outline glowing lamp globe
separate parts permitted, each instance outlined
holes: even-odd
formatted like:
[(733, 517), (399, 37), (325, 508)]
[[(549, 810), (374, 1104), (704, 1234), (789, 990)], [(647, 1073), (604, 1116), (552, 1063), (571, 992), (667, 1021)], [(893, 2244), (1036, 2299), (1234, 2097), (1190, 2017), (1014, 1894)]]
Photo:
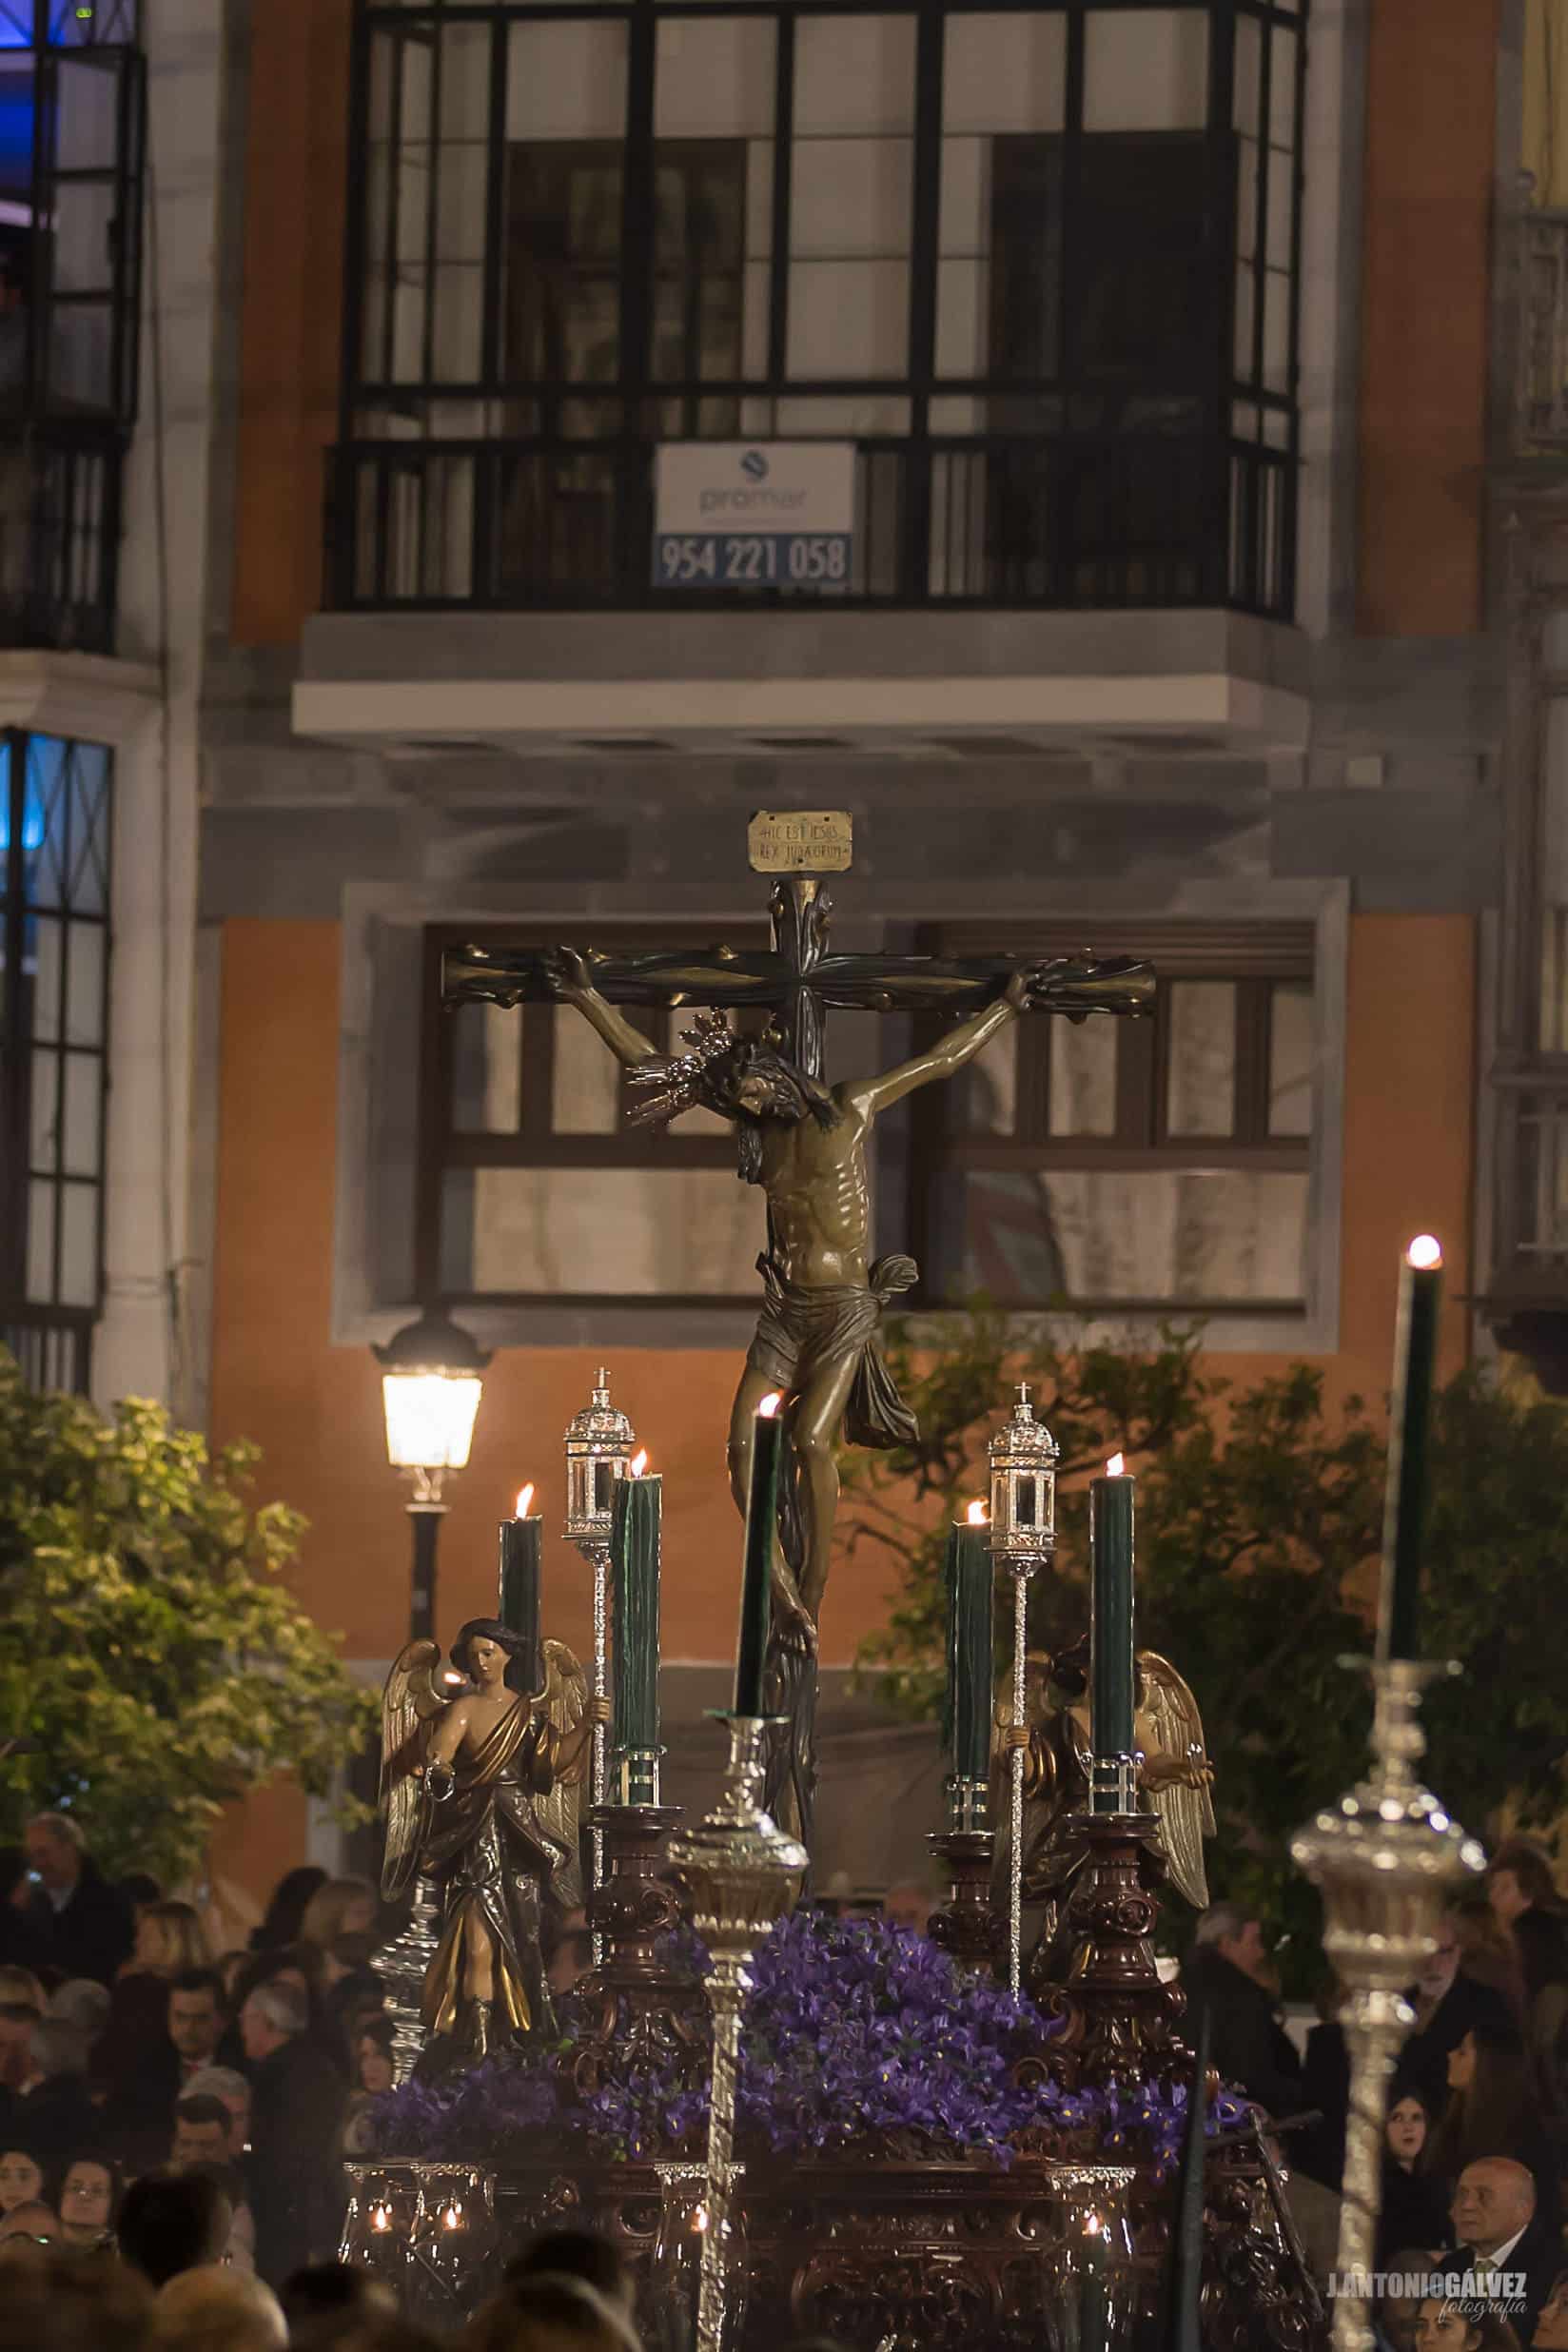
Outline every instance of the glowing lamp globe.
[(482, 1373), (491, 1359), (460, 1325), (432, 1311), (374, 1352), (382, 1368), (382, 1392), (387, 1455), (391, 1466), (438, 1482), (442, 1474), (461, 1470), (469, 1460), (474, 1427), (482, 1392)]

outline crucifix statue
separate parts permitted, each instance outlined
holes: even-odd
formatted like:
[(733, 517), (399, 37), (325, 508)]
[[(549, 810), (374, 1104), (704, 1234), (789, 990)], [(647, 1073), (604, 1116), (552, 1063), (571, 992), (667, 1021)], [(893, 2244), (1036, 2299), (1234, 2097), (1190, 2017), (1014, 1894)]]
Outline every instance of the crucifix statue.
[[(1138, 1014), (1151, 1003), (1155, 975), (1147, 964), (1087, 955), (1029, 961), (1000, 955), (958, 959), (830, 952), (830, 898), (817, 874), (791, 873), (776, 880), (771, 902), (773, 946), (765, 951), (718, 947), (615, 954), (563, 948), (522, 952), (460, 949), (443, 958), (444, 1003), (557, 1001), (577, 1007), (626, 1069), (637, 1098), (633, 1118), (661, 1124), (698, 1105), (734, 1122), (741, 1179), (760, 1186), (768, 1203), (768, 1247), (758, 1263), (764, 1301), (732, 1410), (728, 1460), (733, 1494), (745, 1512), (756, 1406), (772, 1389), (785, 1394), (791, 1475), (781, 1479), (769, 1706), (791, 1722), (769, 1778), (769, 1810), (808, 1842), (814, 1788), (813, 1733), (817, 1628), (831, 1566), (839, 1441), (888, 1448), (913, 1441), (918, 1432), (885, 1366), (877, 1333), (886, 1304), (918, 1279), (912, 1259), (871, 1256), (871, 1201), (865, 1147), (877, 1115), (921, 1086), (954, 1075), (1012, 1021), (1029, 1012)], [(824, 1084), (824, 1026), (827, 1008), (956, 1016), (935, 1045), (880, 1074)], [(693, 1009), (682, 1052), (660, 1053), (617, 1008), (629, 1005)], [(771, 1015), (761, 1036), (735, 1034), (724, 1014), (755, 1007)]]

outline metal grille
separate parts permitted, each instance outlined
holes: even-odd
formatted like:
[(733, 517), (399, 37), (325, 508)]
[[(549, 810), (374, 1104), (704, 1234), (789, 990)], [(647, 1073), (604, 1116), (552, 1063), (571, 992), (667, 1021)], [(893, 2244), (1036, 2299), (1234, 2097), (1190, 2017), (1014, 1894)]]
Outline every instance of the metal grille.
[[(1303, 14), (1246, 0), (1186, 0), (1146, 18), (1082, 0), (974, 11), (936, 0), (774, 9), (752, 0), (607, 0), (593, 10), (470, 0), (461, 8), (360, 0), (356, 24), (341, 433), (328, 482), (326, 598), (334, 607), (624, 607), (657, 600), (650, 576), (654, 460), (668, 440), (832, 439), (854, 443), (858, 464), (855, 577), (823, 594), (856, 602), (1065, 607), (1224, 604), (1288, 619), (1294, 582)], [(1189, 61), (1186, 101), (1156, 127), (1107, 103), (1105, 58), (1135, 55), (1129, 27)], [(994, 60), (1039, 50), (1060, 88), (1029, 127)], [(842, 31), (869, 59), (865, 120), (829, 92), (821, 62)], [(694, 137), (693, 59), (700, 47), (714, 65), (711, 136)], [(868, 176), (865, 205), (822, 201), (849, 158)], [(707, 591), (720, 604), (792, 591)]]

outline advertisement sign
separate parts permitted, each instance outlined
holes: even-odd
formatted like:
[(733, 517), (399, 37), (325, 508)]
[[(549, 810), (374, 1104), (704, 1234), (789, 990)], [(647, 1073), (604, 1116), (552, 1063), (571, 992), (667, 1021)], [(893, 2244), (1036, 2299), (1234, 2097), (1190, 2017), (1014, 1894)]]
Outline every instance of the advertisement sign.
[(850, 442), (667, 442), (657, 456), (653, 576), (655, 585), (673, 589), (844, 587), (851, 580), (856, 453)]

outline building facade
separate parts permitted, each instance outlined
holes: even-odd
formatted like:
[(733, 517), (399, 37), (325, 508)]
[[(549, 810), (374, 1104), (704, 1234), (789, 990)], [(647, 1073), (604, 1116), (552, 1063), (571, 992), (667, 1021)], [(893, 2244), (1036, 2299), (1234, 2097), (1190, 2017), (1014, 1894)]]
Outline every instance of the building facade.
[[(190, 167), (149, 142), (165, 283), (140, 292), (142, 409), (121, 424), (133, 493), (147, 426), (147, 322), (161, 322), (165, 636), (127, 623), (147, 530), (127, 511), (114, 669), (142, 655), (177, 769), (163, 891), (195, 914), (165, 974), (165, 1117), (108, 1132), (108, 1296), (118, 1191), (160, 1153), (180, 1226), (144, 1384), (183, 1382), (216, 1436), (259, 1441), (268, 1480), (311, 1520), (300, 1589), (368, 1676), (403, 1638), (408, 1564), (370, 1345), (440, 1305), (497, 1352), (441, 1546), (443, 1622), (489, 1605), (494, 1524), (527, 1478), (559, 1521), (561, 1434), (601, 1360), (666, 1480), (666, 1735), (691, 1758), (731, 1648), (737, 1554), (721, 1440), (751, 1310), (759, 1204), (699, 1115), (663, 1140), (630, 1127), (615, 1068), (569, 1010), (438, 1011), (438, 956), (455, 941), (638, 945), (765, 937), (765, 885), (747, 867), (746, 820), (757, 807), (851, 811), (855, 862), (833, 891), (841, 945), (899, 950), (1144, 952), (1161, 973), (1152, 1023), (1025, 1024), (960, 1082), (884, 1121), (874, 1165), (879, 1245), (913, 1251), (930, 1329), (982, 1289), (1025, 1322), (1137, 1336), (1200, 1315), (1219, 1370), (1244, 1382), (1300, 1356), (1322, 1365), (1331, 1399), (1386, 1386), (1398, 1246), (1429, 1225), (1449, 1250), (1444, 1363), (1519, 1338), (1520, 1153), (1556, 1135), (1557, 1039), (1519, 1028), (1527, 952), (1512, 892), (1556, 869), (1521, 846), (1530, 685), (1517, 616), (1522, 205), (1534, 19), (1489, 0), (1073, 0), (1020, 8), (943, 0), (232, 0), (219, 28), (171, 4), (142, 33), (149, 108), (167, 88)], [(706, 444), (715, 466), (804, 441), (849, 453), (848, 554), (815, 578), (657, 568), (659, 451)], [(844, 1690), (844, 1668), (888, 1604), (885, 1563), (842, 1563), (824, 1621), (824, 1751), (887, 1801), (825, 1822), (830, 1866), (872, 1877), (912, 1861), (934, 1781), (928, 1747)], [(830, 1076), (903, 1055), (921, 1026), (861, 1012), (830, 1021)], [(247, 1815), (245, 1876), (298, 1856), (304, 1813), (284, 1791)], [(585, 1575), (552, 1535), (548, 1617), (568, 1639), (587, 1638)], [(214, 266), (170, 319), (178, 207)], [(40, 1088), (91, 1050), (35, 1029)], [(135, 958), (115, 934), (110, 1068)], [(1538, 1247), (1532, 1299), (1550, 1313), (1557, 1273)]]

